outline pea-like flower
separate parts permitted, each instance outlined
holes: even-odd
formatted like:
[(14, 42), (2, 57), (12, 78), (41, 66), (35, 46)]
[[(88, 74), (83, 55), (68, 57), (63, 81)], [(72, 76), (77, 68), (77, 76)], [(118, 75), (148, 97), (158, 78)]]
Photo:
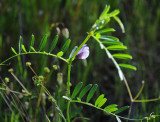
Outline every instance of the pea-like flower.
[(87, 44), (84, 44), (83, 46), (79, 51), (76, 56), (77, 59), (86, 59), (89, 55), (89, 46), (88, 48)]

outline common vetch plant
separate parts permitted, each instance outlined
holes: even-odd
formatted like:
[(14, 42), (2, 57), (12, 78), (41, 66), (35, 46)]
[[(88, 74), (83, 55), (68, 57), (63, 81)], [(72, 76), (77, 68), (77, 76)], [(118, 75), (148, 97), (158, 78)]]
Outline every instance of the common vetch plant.
[[(94, 103), (90, 102), (94, 95), (97, 89), (98, 85), (96, 84), (89, 84), (83, 87), (83, 82), (79, 82), (71, 93), (71, 71), (73, 62), (78, 59), (86, 59), (89, 55), (90, 51), (89, 50), (89, 45), (85, 44), (92, 38), (99, 45), (101, 49), (105, 51), (109, 59), (111, 59), (117, 69), (120, 80), (124, 82), (130, 98), (131, 104), (134, 102), (147, 102), (159, 100), (160, 98), (151, 99), (145, 100), (139, 100), (137, 99), (141, 93), (145, 84), (143, 83), (141, 88), (137, 95), (133, 97), (127, 80), (121, 68), (126, 68), (132, 70), (137, 70), (137, 68), (131, 64), (121, 63), (115, 59), (129, 60), (133, 58), (130, 54), (124, 53), (127, 48), (117, 37), (112, 36), (108, 36), (108, 33), (112, 33), (116, 30), (113, 28), (106, 28), (106, 26), (112, 19), (116, 21), (120, 26), (123, 33), (125, 32), (124, 27), (120, 19), (118, 18), (119, 10), (115, 10), (110, 13), (110, 6), (106, 6), (100, 16), (95, 22), (91, 28), (89, 32), (87, 32), (88, 35), (80, 45), (81, 46), (75, 46), (71, 52), (68, 58), (64, 58), (63, 56), (66, 52), (72, 42), (69, 38), (67, 30), (63, 30), (63, 34), (66, 36), (66, 41), (58, 53), (54, 53), (54, 50), (57, 44), (59, 37), (60, 36), (56, 35), (51, 44), (48, 50), (44, 50), (45, 44), (47, 43), (47, 39), (50, 34), (49, 32), (43, 37), (41, 41), (38, 50), (34, 45), (35, 38), (33, 34), (32, 36), (29, 48), (26, 48), (23, 44), (23, 39), (20, 35), (19, 42), (18, 52), (12, 46), (11, 49), (14, 55), (4, 61), (0, 65), (2, 66), (8, 65), (7, 62), (12, 59), (16, 57), (20, 58), (19, 56), (31, 54), (37, 54), (51, 56), (58, 59), (62, 61), (66, 64), (68, 68), (67, 73), (67, 84), (66, 82), (67, 90), (67, 94), (61, 94), (61, 88), (55, 87), (55, 94), (50, 93), (50, 90), (45, 86), (47, 79), (52, 71), (48, 68), (46, 66), (44, 70), (46, 75), (40, 77), (33, 68), (31, 62), (27, 62), (26, 65), (34, 74), (32, 78), (36, 88), (40, 88), (39, 95), (36, 97), (37, 101), (35, 108), (36, 109), (34, 115), (32, 112), (32, 117), (29, 116), (25, 117), (25, 113), (21, 112), (23, 111), (18, 108), (18, 106), (14, 100), (13, 106), (17, 109), (21, 116), (23, 121), (29, 121), (33, 120), (36, 121), (36, 117), (39, 111), (39, 106), (42, 101), (45, 106), (47, 97), (48, 99), (54, 107), (54, 111), (48, 112), (50, 113), (55, 112), (55, 115), (53, 121), (62, 121), (69, 122), (76, 119), (77, 114), (81, 114), (81, 119), (87, 120), (89, 119), (82, 116), (81, 110), (83, 109), (76, 104), (75, 103), (83, 104), (94, 108), (100, 111), (102, 111), (107, 115), (115, 116), (118, 122), (121, 122), (121, 119), (128, 120), (138, 121), (149, 120), (160, 115), (154, 115), (152, 114), (148, 117), (144, 117), (137, 119), (132, 119), (120, 116), (118, 114), (123, 111), (130, 108), (126, 106), (120, 108), (115, 104), (107, 104), (107, 99), (103, 93), (99, 96), (97, 98)], [(0, 89), (5, 90), (11, 92), (15, 95), (16, 94), (23, 95), (29, 97), (31, 102), (35, 95), (29, 91), (15, 75), (13, 70), (10, 69), (10, 73), (19, 84), (22, 88), (22, 92), (14, 91), (7, 86), (7, 82), (9, 82), (9, 78), (5, 78), (6, 83), (4, 80)], [(63, 77), (61, 73), (58, 73), (58, 83), (60, 87), (63, 87)], [(73, 113), (71, 110), (71, 107), (73, 104), (76, 105), (76, 109)], [(51, 121), (49, 115), (45, 113), (46, 120)], [(64, 101), (65, 106), (67, 107), (61, 108), (60, 103)], [(52, 70), (58, 70), (58, 66), (54, 65)], [(11, 111), (12, 111), (10, 104), (6, 102)], [(4, 100), (7, 101), (5, 98), (4, 96)]]

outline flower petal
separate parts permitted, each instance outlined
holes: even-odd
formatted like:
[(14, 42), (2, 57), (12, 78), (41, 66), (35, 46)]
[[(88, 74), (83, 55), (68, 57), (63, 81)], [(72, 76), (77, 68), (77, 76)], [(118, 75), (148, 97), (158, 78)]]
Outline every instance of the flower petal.
[(89, 55), (89, 48), (86, 44), (84, 45), (83, 46), (77, 54), (77, 58), (80, 59), (86, 59)]

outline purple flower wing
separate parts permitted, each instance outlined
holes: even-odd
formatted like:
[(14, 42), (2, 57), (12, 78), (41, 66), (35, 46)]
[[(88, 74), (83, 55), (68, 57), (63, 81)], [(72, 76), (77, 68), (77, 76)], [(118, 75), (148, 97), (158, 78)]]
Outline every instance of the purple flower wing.
[[(89, 47), (85, 45), (81, 48), (82, 50), (79, 51), (79, 53), (77, 54), (77, 57), (78, 59), (86, 59), (89, 56)], [(83, 49), (82, 48), (83, 48)]]
[(87, 47), (87, 44), (84, 44), (77, 54), (78, 55), (82, 53), (85, 47)]

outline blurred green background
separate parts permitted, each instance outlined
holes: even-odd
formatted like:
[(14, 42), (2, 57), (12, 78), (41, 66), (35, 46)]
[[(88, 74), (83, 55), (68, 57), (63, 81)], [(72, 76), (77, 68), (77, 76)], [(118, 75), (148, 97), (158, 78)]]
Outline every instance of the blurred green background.
[[(47, 50), (56, 34), (56, 30), (55, 23), (62, 23), (58, 26), (62, 32), (62, 28), (68, 28), (70, 37), (72, 41), (70, 48), (65, 56), (67, 58), (73, 47), (80, 44), (86, 36), (88, 31), (99, 16), (106, 4), (111, 5), (111, 10), (117, 9), (121, 10), (119, 16), (124, 24), (126, 33), (122, 33), (120, 28), (114, 20), (109, 23), (108, 27), (112, 27), (116, 29), (113, 35), (117, 37), (128, 46), (128, 51), (133, 57), (130, 63), (136, 66), (138, 70), (136, 72), (132, 71), (124, 70), (133, 94), (135, 96), (141, 87), (141, 81), (145, 80), (145, 86), (141, 96), (139, 97), (142, 99), (154, 98), (159, 96), (160, 80), (160, 49), (160, 1), (158, 0), (13, 0), (0, 0), (0, 63), (12, 54), (10, 47), (18, 48), (19, 35), (22, 35), (24, 45), (29, 46), (32, 34), (35, 34), (35, 47), (38, 47), (41, 39), (49, 30), (50, 34), (46, 47)], [(119, 107), (126, 105), (130, 105), (130, 101), (128, 93), (124, 84), (119, 79), (118, 74), (113, 64), (106, 55), (100, 48), (92, 38), (88, 43), (90, 50), (90, 56), (86, 61), (76, 60), (72, 67), (71, 78), (72, 86), (75, 86), (79, 82), (83, 80), (84, 84), (95, 83), (99, 84), (99, 91), (96, 95), (104, 93), (109, 102), (113, 104), (114, 103), (119, 105)], [(39, 75), (44, 74), (44, 67), (48, 67), (51, 68), (54, 64), (59, 65), (59, 70), (51, 75), (52, 76), (48, 82), (47, 88), (49, 88), (53, 93), (55, 89), (55, 85), (58, 85), (56, 75), (57, 72), (63, 72), (64, 85), (66, 82), (66, 77), (67, 65), (56, 59), (45, 56), (32, 55), (30, 56), (22, 56), (22, 64), (17, 62), (17, 58), (8, 62), (12, 65), (5, 67), (0, 67), (0, 76), (3, 80), (4, 77), (10, 77), (11, 81), (14, 80), (8, 72), (8, 68), (13, 68), (17, 77), (19, 77), (27, 88), (34, 91), (34, 87), (32, 80), (33, 73), (28, 70), (25, 66), (25, 62), (31, 61), (35, 70)], [(159, 101), (155, 102), (149, 103), (134, 103), (132, 108), (131, 117), (136, 118), (148, 116), (153, 112), (156, 114), (160, 114), (160, 108)], [(91, 118), (91, 121), (98, 121), (102, 122), (111, 119), (103, 113), (84, 106), (83, 112), (83, 116)], [(10, 117), (11, 115), (2, 97), (0, 97), (0, 118), (6, 117)], [(55, 53), (60, 50), (61, 47), (65, 40), (61, 33), (60, 39), (56, 48)], [(14, 85), (14, 90), (20, 90), (19, 86)], [(123, 116), (127, 116), (127, 112), (122, 114)], [(65, 84), (62, 88), (65, 89)], [(156, 122), (160, 120), (157, 118)], [(25, 102), (25, 99), (21, 100)]]

